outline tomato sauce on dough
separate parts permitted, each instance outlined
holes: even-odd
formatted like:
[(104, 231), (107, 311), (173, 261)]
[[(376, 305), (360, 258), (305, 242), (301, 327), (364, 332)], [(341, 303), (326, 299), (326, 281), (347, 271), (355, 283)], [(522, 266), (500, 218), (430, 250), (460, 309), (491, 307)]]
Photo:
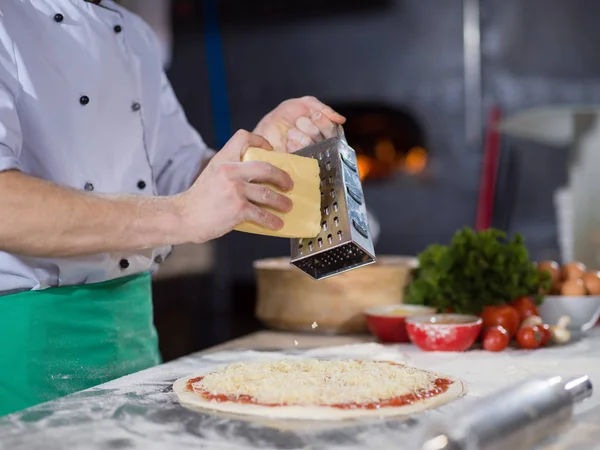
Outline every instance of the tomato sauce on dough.
[[(316, 405), (318, 406), (329, 407), (341, 409), (377, 409), (387, 407), (399, 407), (408, 405), (442, 394), (448, 390), (453, 381), (443, 378), (437, 378), (434, 382), (434, 388), (429, 390), (422, 390), (412, 393), (386, 399), (377, 402), (358, 404), (354, 403), (340, 404)], [(230, 402), (246, 404), (252, 404), (271, 407), (284, 406), (289, 406), (285, 404), (269, 404), (257, 402), (250, 395), (239, 395), (239, 396), (220, 394), (213, 394), (197, 386), (192, 385), (201, 381), (204, 377), (200, 376), (187, 381), (186, 390), (190, 392), (194, 392), (209, 401), (224, 402)]]

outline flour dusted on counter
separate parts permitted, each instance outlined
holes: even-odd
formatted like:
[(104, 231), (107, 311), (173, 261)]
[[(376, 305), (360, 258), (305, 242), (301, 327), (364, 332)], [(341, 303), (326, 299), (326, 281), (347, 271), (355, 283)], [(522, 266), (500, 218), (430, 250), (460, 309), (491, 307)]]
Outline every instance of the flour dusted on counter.
[[(15, 450), (73, 448), (93, 450), (127, 442), (130, 450), (150, 450), (168, 448), (204, 448), (214, 450), (255, 450), (298, 449), (347, 450), (415, 448), (410, 446), (410, 438), (419, 427), (422, 418), (443, 418), (464, 407), (463, 403), (472, 401), (517, 381), (535, 375), (590, 375), (595, 386), (600, 386), (600, 328), (594, 328), (584, 340), (562, 347), (550, 347), (531, 352), (511, 350), (499, 354), (481, 351), (470, 351), (463, 354), (432, 352), (423, 352), (409, 345), (354, 344), (297, 351), (293, 355), (285, 352), (238, 350), (185, 357), (34, 408), (24, 413), (0, 419), (0, 445)], [(228, 364), (298, 358), (298, 354), (313, 359), (374, 359), (402, 362), (428, 370), (453, 376), (469, 383), (468, 395), (462, 399), (419, 414), (417, 420), (376, 420), (340, 421), (324, 420), (298, 421), (246, 416), (244, 420), (223, 414), (194, 411), (181, 407), (171, 386), (175, 379), (194, 373), (208, 373)], [(595, 395), (577, 408), (582, 418), (567, 435), (562, 437), (553, 445), (563, 448), (591, 449), (597, 447), (599, 429), (597, 417), (588, 415), (600, 409), (600, 396)]]

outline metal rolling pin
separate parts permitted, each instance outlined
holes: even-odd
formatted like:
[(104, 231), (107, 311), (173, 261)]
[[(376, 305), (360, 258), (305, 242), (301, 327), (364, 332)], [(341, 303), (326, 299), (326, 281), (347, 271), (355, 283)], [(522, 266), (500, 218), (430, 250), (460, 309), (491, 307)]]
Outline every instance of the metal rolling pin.
[(521, 450), (530, 449), (536, 444), (556, 433), (572, 419), (574, 405), (591, 396), (593, 391), (592, 383), (587, 376), (566, 379), (558, 376), (550, 378), (539, 378), (531, 379), (469, 404), (466, 408), (446, 420), (431, 423), (420, 437), (417, 448), (421, 450)]

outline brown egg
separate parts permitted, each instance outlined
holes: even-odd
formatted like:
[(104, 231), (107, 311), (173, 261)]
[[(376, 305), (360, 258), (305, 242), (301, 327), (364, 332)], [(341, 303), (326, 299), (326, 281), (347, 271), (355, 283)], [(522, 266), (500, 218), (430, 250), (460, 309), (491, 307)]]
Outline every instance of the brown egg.
[(553, 282), (551, 287), (550, 294), (553, 295), (561, 295), (562, 289), (562, 284), (563, 284), (561, 280), (557, 280), (556, 282)]
[(586, 289), (584, 284), (581, 279), (569, 279), (571, 280), (566, 280), (563, 284), (561, 288), (561, 294), (565, 296), (582, 296), (586, 295)]
[(563, 280), (580, 279), (586, 271), (586, 266), (582, 263), (578, 262), (574, 261), (576, 262), (571, 262), (563, 266), (561, 272), (562, 278)]
[(553, 283), (560, 280), (561, 276), (561, 272), (560, 267), (557, 262), (553, 261), (541, 261), (537, 266), (538, 272), (542, 272), (546, 271), (549, 272)]
[(582, 280), (587, 290), (588, 294), (593, 295), (600, 295), (600, 273), (595, 271), (588, 271), (582, 276)]

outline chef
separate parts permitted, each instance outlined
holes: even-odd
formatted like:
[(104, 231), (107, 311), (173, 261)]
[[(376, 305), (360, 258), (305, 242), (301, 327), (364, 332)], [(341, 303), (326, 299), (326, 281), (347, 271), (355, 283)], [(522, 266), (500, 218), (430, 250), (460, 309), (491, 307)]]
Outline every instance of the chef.
[(245, 220), (276, 230), (284, 224), (264, 207), (286, 212), (293, 206), (288, 198), (261, 184), (291, 190), (292, 180), (286, 173), (266, 163), (238, 162), (247, 147), (293, 151), (333, 134), (334, 127), (345, 119), (313, 97), (287, 100), (265, 116), (252, 132), (237, 131), (218, 153), (212, 152), (189, 124), (162, 69), (159, 45), (150, 28), (139, 18), (110, 0), (0, 0), (0, 339), (0, 416), (159, 364), (156, 330), (153, 326), (150, 274), (160, 266), (174, 244), (205, 242), (223, 235)]

